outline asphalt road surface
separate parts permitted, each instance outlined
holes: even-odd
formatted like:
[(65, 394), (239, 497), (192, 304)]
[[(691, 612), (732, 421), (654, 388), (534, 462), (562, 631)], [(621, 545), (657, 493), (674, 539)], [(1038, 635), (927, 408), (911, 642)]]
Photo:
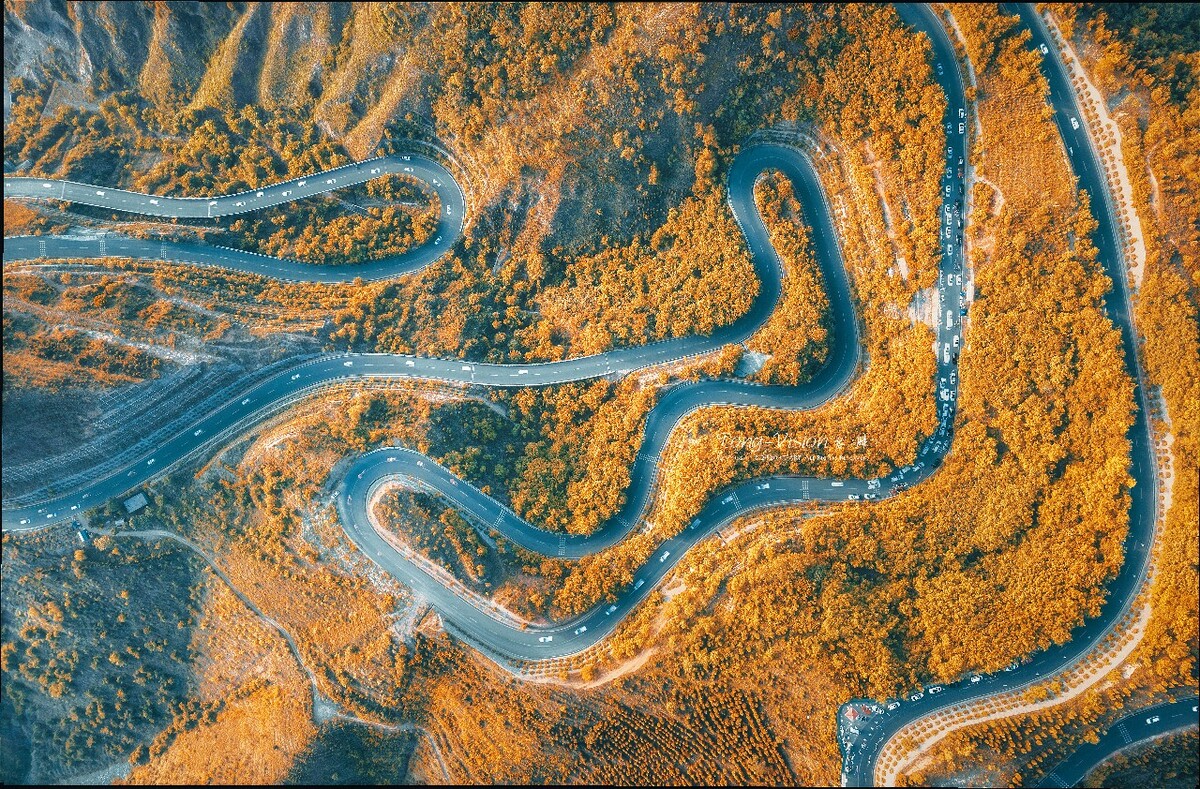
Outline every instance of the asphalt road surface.
[[(1081, 118), (1064, 65), (1056, 56), (1043, 58), (1042, 70), (1050, 85), (1050, 103), (1080, 187), (1088, 192), (1098, 228), (1092, 236), (1104, 268), (1115, 286), (1107, 301), (1107, 314), (1120, 331), (1127, 373), (1138, 383), (1136, 394), (1138, 411), (1128, 436), (1132, 451), (1130, 473), (1137, 483), (1131, 490), (1130, 529), (1124, 545), (1125, 560), (1116, 578), (1108, 585), (1108, 597), (1100, 615), (1077, 629), (1068, 643), (1036, 654), (1026, 662), (988, 676), (970, 675), (946, 686), (933, 686), (904, 699), (891, 699), (878, 704), (868, 700), (852, 700), (842, 711), (852, 706), (875, 710), (856, 721), (852, 730), (841, 713), (839, 717), (839, 744), (843, 752), (843, 782), (854, 787), (874, 784), (875, 762), (886, 741), (906, 725), (946, 707), (1009, 690), (1026, 687), (1077, 662), (1122, 618), (1145, 576), (1156, 518), (1156, 489), (1145, 398), (1138, 376), (1135, 337), (1130, 319), (1125, 267), (1119, 255), (1114, 217), (1107, 201), (1102, 172), (1081, 120), (1077, 130), (1071, 120)], [(951, 115), (963, 99), (962, 87), (948, 36), (927, 6), (898, 6), (904, 20), (929, 35), (938, 60), (947, 63), (941, 82), (950, 101)], [(1006, 12), (1020, 14), (1021, 24), (1032, 32), (1030, 48), (1053, 53), (1057, 51), (1031, 5), (1003, 6)]]
[[(752, 199), (753, 180), (766, 169), (781, 169), (792, 181), (812, 231), (812, 243), (827, 286), (833, 327), (829, 362), (811, 383), (798, 387), (764, 387), (731, 380), (681, 385), (666, 392), (648, 419), (645, 438), (621, 512), (588, 538), (553, 534), (537, 529), (424, 456), (402, 448), (382, 448), (358, 458), (337, 488), (337, 506), (348, 535), (372, 560), (431, 601), (455, 631), (496, 654), (527, 660), (577, 653), (603, 638), (654, 588), (694, 543), (749, 512), (806, 500), (839, 501), (881, 499), (932, 474), (950, 447), (957, 392), (957, 352), (962, 343), (961, 254), (965, 101), (952, 46), (926, 7), (900, 6), (902, 17), (931, 38), (939, 81), (947, 95), (947, 139), (941, 220), (942, 258), (938, 283), (937, 375), (930, 388), (939, 401), (939, 428), (922, 446), (918, 462), (878, 481), (778, 477), (744, 482), (714, 495), (688, 530), (658, 547), (651, 559), (630, 578), (620, 595), (581, 617), (546, 628), (520, 628), (472, 602), (386, 544), (370, 525), (364, 508), (373, 488), (391, 478), (417, 479), (521, 545), (549, 556), (580, 557), (620, 541), (641, 520), (662, 447), (676, 421), (695, 408), (720, 403), (794, 409), (815, 407), (841, 392), (858, 365), (859, 339), (846, 273), (824, 195), (807, 159), (797, 150), (779, 145), (754, 145), (740, 153), (729, 173), (729, 201), (750, 251), (762, 287), (749, 312), (709, 337), (689, 337), (553, 363), (500, 365), (402, 355), (332, 354), (289, 368), (235, 397), (128, 466), (87, 486), (33, 506), (3, 510), (4, 530), (32, 529), (69, 521), (79, 512), (135, 489), (188, 457), (207, 451), (306, 396), (343, 379), (406, 378), (513, 387), (545, 385), (611, 376), (700, 354), (749, 338), (774, 311), (780, 295), (780, 265)], [(114, 210), (163, 216), (206, 217), (249, 211), (332, 190), (407, 168), (437, 188), (444, 214), (435, 242), (398, 258), (350, 266), (315, 266), (213, 247), (140, 241), (109, 234), (101, 241), (49, 237), (4, 239), (4, 261), (119, 256), (216, 266), (289, 280), (337, 282), (384, 279), (418, 270), (440, 257), (460, 236), (466, 202), (449, 171), (415, 153), (364, 162), (242, 194), (201, 200), (155, 197), (98, 186), (22, 178), (4, 178), (5, 197), (63, 199)], [(1135, 490), (1127, 560), (1101, 617), (1085, 626), (1068, 646), (1039, 655), (1031, 664), (989, 677), (972, 678), (868, 720), (853, 747), (845, 750), (845, 781), (870, 784), (879, 747), (902, 725), (946, 704), (1028, 682), (1084, 653), (1121, 612), (1142, 574), (1154, 516), (1152, 468), (1143, 409), (1133, 430)], [(1071, 158), (1101, 223), (1096, 240), (1107, 269), (1118, 285), (1109, 304), (1110, 315), (1121, 329), (1130, 373), (1135, 374), (1123, 271), (1114, 254), (1112, 217), (1104, 210), (1092, 148), (1068, 123), (1075, 110), (1065, 78), (1052, 67), (1049, 74), (1057, 120), (1078, 137)]]
[(1193, 695), (1178, 701), (1151, 706), (1125, 716), (1101, 735), (1096, 743), (1084, 744), (1047, 774), (1037, 785), (1043, 787), (1058, 787), (1062, 789), (1080, 784), (1086, 776), (1101, 764), (1119, 752), (1170, 733), (1197, 727), (1200, 722), (1197, 697)]
[(441, 207), (438, 226), (429, 242), (401, 255), (364, 263), (334, 266), (310, 264), (227, 248), (199, 244), (137, 239), (115, 233), (83, 237), (37, 236), (4, 239), (3, 260), (7, 262), (46, 259), (117, 257), (156, 260), (224, 268), (289, 281), (336, 283), (384, 279), (418, 271), (442, 256), (462, 233), (466, 210), (464, 194), (450, 172), (437, 162), (417, 154), (388, 156), (347, 165), (316, 174), (233, 195), (204, 198), (181, 198), (151, 195), (100, 186), (65, 181), (5, 176), (3, 186), (4, 198), (52, 199), (134, 214), (170, 218), (212, 218), (242, 214), (341, 189), (392, 174), (405, 174), (425, 181), (438, 195)]

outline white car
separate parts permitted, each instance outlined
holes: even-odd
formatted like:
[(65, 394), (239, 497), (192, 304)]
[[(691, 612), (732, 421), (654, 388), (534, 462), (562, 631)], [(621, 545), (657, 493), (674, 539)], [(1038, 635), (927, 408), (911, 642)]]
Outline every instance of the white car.
[(438, 236), (437, 238), (436, 236), (434, 243), (435, 245), (439, 245), (442, 241), (442, 237)]
[(901, 706), (901, 703), (898, 701), (887, 704), (887, 709), (890, 711), (897, 709)]
[(301, 180), (297, 182), (297, 186), (302, 187), (306, 185), (306, 180)]
[(958, 132), (960, 135), (965, 133), (965, 123), (960, 121), (958, 125)]
[(1070, 121), (1072, 126), (1073, 130), (1079, 130), (1080, 125), (1076, 117), (1071, 117)]
[(917, 701), (923, 698), (924, 693), (918, 692), (911, 695), (910, 698), (911, 701)]
[(380, 168), (376, 167), (378, 168), (374, 168), (369, 172), (372, 174), (377, 174), (380, 172)]
[(198, 436), (202, 433), (202, 429), (196, 429), (193, 434), (194, 436)]
[(209, 205), (210, 207), (218, 205), (216, 200), (213, 200), (209, 202)]
[(953, 345), (954, 349), (958, 349), (959, 345), (960, 338), (957, 334), (953, 338)]
[(927, 690), (931, 694), (936, 694), (942, 692), (943, 688), (940, 686), (932, 686)]
[(259, 198), (263, 197), (264, 193), (263, 191), (257, 191), (255, 196)]
[(1155, 715), (1150, 717), (1146, 719), (1146, 724), (1154, 724), (1160, 722), (1160, 716)]
[(155, 462), (155, 458), (152, 458), (147, 461), (147, 465), (149, 466), (154, 464)]
[(73, 511), (78, 509), (79, 505), (72, 505), (70, 509)]
[(241, 400), (241, 405), (247, 405), (249, 402), (249, 398), (248, 398)]
[(553, 638), (552, 635), (545, 636), (539, 637), (539, 642), (544, 643), (552, 642)]
[(645, 579), (639, 579), (634, 585), (633, 589), (635, 590), (639, 589), (643, 584), (644, 586)]
[(660, 559), (660, 563), (661, 563), (665, 562), (670, 555), (670, 551), (668, 550), (661, 555)]
[(42, 183), (42, 187), (48, 189), (52, 188), (53, 185), (49, 183)]
[(860, 500), (860, 496), (857, 494), (851, 493), (847, 495), (847, 500), (850, 500), (855, 501)]
[(1049, 50), (1047, 46), (1045, 44), (1041, 44), (1040, 46), (1039, 44), (1039, 49), (1042, 53), (1043, 55), (1048, 54), (1049, 54)]
[(331, 179), (327, 179), (325, 183), (328, 184), (333, 184), (337, 181), (336, 180), (335, 178), (329, 178)]
[(160, 201), (156, 198), (151, 198), (149, 202), (153, 205), (158, 205)]
[(106, 192), (101, 190), (97, 190), (95, 195), (101, 196), (103, 196), (102, 197), (106, 195)]
[(24, 518), (26, 519), (21, 519), (20, 522), (21, 525), (25, 525), (29, 523), (29, 518)]
[(235, 203), (235, 207), (241, 207), (245, 205), (245, 201), (240, 201)]
[(614, 604), (609, 606), (606, 610), (606, 615), (610, 615), (618, 610), (618, 606)]
[(966, 113), (965, 112), (965, 108), (959, 108), (958, 115), (959, 118), (961, 119), (965, 118)]
[(300, 373), (297, 373), (292, 375), (290, 380), (296, 380), (300, 377)]
[(972, 675), (970, 679), (970, 683), (973, 684), (979, 683), (983, 678), (979, 675)]
[(587, 631), (587, 627), (586, 625), (578, 628), (574, 631), (576, 635), (579, 635)]
[(290, 196), (291, 192), (290, 190), (286, 191), (283, 191), (281, 196), (285, 197)]
[(351, 367), (353, 366), (353, 362), (349, 360), (348, 360), (343, 363), (345, 367)]
[(766, 490), (770, 488), (770, 482), (765, 482), (755, 486), (757, 490)]
[(411, 360), (407, 360), (405, 363), (406, 368), (407, 367), (415, 367), (415, 361)]

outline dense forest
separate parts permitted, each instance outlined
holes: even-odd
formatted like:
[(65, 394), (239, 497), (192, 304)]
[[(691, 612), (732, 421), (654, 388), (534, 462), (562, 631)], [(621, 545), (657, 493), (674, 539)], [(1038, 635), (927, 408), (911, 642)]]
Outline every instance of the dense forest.
[[(889, 695), (1062, 642), (1102, 602), (1127, 526), (1127, 429), (1134, 400), (1103, 303), (1110, 288), (1085, 238), (1094, 220), (1076, 191), (1046, 109), (1035, 56), (995, 8), (954, 6), (979, 83), (969, 273), (974, 281), (954, 450), (931, 481), (879, 506), (787, 509), (748, 519), (687, 555), (665, 588), (555, 685), (518, 681), (444, 633), (409, 592), (358, 556), (323, 503), (345, 456), (394, 443), (424, 451), (542, 527), (587, 534), (619, 508), (646, 415), (669, 383), (733, 374), (745, 349), (766, 358), (752, 378), (766, 384), (804, 382), (825, 358), (828, 302), (789, 183), (768, 173), (754, 194), (787, 268), (781, 309), (749, 343), (678, 368), (557, 387), (492, 393), (426, 385), (329, 393), (152, 489), (151, 507), (126, 525), (187, 537), (223, 575), (172, 543), (125, 535), (78, 545), (5, 534), (3, 670), (7, 752), (13, 780), (70, 778), (128, 758), (132, 781), (283, 780), (835, 783), (839, 770), (833, 712), (850, 695)], [(390, 493), (376, 513), (397, 534), (480, 592), (528, 618), (563, 616), (602, 601), (715, 491), (734, 481), (777, 472), (867, 476), (908, 463), (936, 425), (931, 329), (906, 313), (915, 295), (934, 284), (943, 102), (922, 44), (886, 6), (833, 6), (279, 5), (142, 6), (99, 3), (88, 16), (76, 4), (44, 52), (22, 51), (4, 135), (6, 164), (27, 172), (187, 196), (241, 189), (415, 144), (437, 151), (469, 187), (473, 219), (453, 253), (415, 277), (361, 286), (290, 285), (224, 272), (128, 261), (4, 271), (5, 390), (110, 388), (171, 373), (180, 360), (150, 351), (302, 334), (324, 348), (407, 352), (497, 361), (552, 359), (711, 330), (737, 318), (756, 292), (746, 250), (724, 198), (725, 169), (752, 132), (774, 126), (810, 149), (838, 221), (868, 360), (846, 395), (811, 413), (705, 408), (680, 425), (666, 452), (650, 530), (577, 565), (522, 555), (422, 493)], [(1083, 12), (1119, 77), (1147, 82), (1148, 125), (1131, 135), (1130, 161), (1151, 159), (1158, 225), (1137, 306), (1147, 371), (1168, 406), (1176, 456), (1175, 490), (1146, 651), (1158, 687), (1195, 676), (1196, 400), (1196, 319), (1196, 236), (1186, 150), (1196, 84), (1165, 33), (1112, 60), (1148, 23), (1122, 10), (1109, 23)], [(387, 254), (423, 237), (432, 195), (396, 181), (220, 225), (130, 227), (140, 234), (202, 233), (328, 263)], [(5, 234), (130, 220), (40, 203), (9, 219)], [(424, 733), (312, 721), (315, 697), (347, 714)], [(117, 611), (103, 649), (70, 635)], [(105, 679), (136, 665), (156, 694)], [(823, 454), (785, 451), (812, 435), (828, 441)], [(94, 732), (76, 724), (89, 703), (105, 713)], [(28, 25), (54, 28), (31, 10), (14, 9)], [(75, 66), (84, 51), (93, 71), (81, 84)], [(155, 662), (173, 649), (187, 664)]]

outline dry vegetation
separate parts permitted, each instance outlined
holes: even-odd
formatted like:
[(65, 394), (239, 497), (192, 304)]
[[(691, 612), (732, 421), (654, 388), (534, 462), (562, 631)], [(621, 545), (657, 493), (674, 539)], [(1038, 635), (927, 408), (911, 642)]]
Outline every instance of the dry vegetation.
[[(1092, 220), (1077, 199), (1044, 109), (1032, 62), (991, 12), (963, 10), (983, 88), (984, 173), (1006, 198), (995, 216), (978, 216), (977, 300), (967, 335), (955, 452), (930, 483), (880, 507), (772, 513), (731, 544), (710, 539), (680, 563), (677, 594), (651, 598), (581, 677), (660, 645), (643, 669), (592, 692), (521, 683), (447, 637), (395, 627), (417, 601), (359, 559), (321, 505), (325, 484), (346, 454), (389, 442), (419, 448), (544, 527), (588, 533), (619, 507), (645, 419), (667, 374), (491, 394), (485, 403), (435, 388), (327, 395), (249, 448), (239, 444), (196, 478), (182, 472), (158, 485), (149, 521), (200, 543), (247, 597), (291, 634), (323, 697), (360, 716), (426, 726), (439, 753), (407, 736), (310, 723), (311, 691), (280, 641), (211, 578), (171, 551), (207, 591), (179, 635), (194, 654), (180, 705), (96, 740), (85, 758), (43, 749), (37, 780), (133, 753), (133, 780), (221, 780), (241, 763), (257, 781), (403, 780), (411, 756), (413, 773), (465, 782), (834, 783), (839, 775), (833, 715), (842, 700), (990, 667), (1067, 636), (1100, 603), (1125, 531), (1130, 383), (1121, 372), (1115, 336), (1100, 307), (1108, 286), (1084, 237)], [(734, 319), (748, 302), (748, 259), (723, 197), (724, 168), (751, 131), (783, 120), (813, 124), (840, 142), (821, 174), (840, 224), (870, 363), (845, 397), (811, 414), (709, 409), (692, 418), (670, 444), (652, 531), (576, 566), (481, 556), (471, 528), (433, 502), (397, 497), (394, 527), (519, 612), (561, 615), (601, 600), (714, 490), (733, 480), (774, 472), (865, 474), (907, 463), (935, 424), (929, 330), (894, 317), (935, 277), (942, 106), (923, 52), (887, 7), (596, 7), (373, 5), (257, 8), (99, 9), (91, 21), (124, 45), (66, 44), (43, 55), (44, 75), (73, 80), (71, 45), (88, 47), (99, 106), (47, 111), (49, 81), (13, 83), (14, 119), (5, 129), (5, 157), (38, 172), (185, 194), (239, 188), (404, 146), (404, 137), (435, 138), (471, 154), (476, 218), (455, 253), (411, 279), (363, 286), (286, 285), (224, 272), (125, 261), (68, 274), (5, 271), (5, 348), (11, 331), (36, 337), (38, 309), (214, 343), (227, 331), (303, 334), (315, 344), (504, 361), (546, 359), (709, 329)], [(756, 193), (789, 269), (783, 309), (751, 347), (773, 356), (760, 381), (804, 381), (823, 354), (823, 295), (787, 186), (769, 178)], [(23, 687), (27, 706), (58, 716), (44, 662), (19, 672), (44, 620), (16, 590), (5, 538), (5, 705)], [(728, 450), (729, 442), (780, 435), (854, 443), (850, 458)], [(1188, 340), (1164, 273), (1155, 314), (1168, 331), (1147, 364), (1167, 376), (1166, 350)], [(55, 738), (5, 709), (4, 747), (20, 755)], [(1164, 677), (1187, 667), (1170, 635), (1195, 622), (1180, 614), (1161, 637)], [(728, 375), (739, 352), (729, 349), (681, 376)], [(1181, 367), (1163, 393), (1178, 404), (1197, 379)], [(877, 166), (894, 228), (891, 241), (875, 191)], [(72, 564), (39, 547), (57, 574)], [(140, 583), (166, 583), (162, 573), (142, 569)], [(894, 275), (899, 251), (910, 275)], [(1186, 582), (1186, 554), (1173, 572)]]

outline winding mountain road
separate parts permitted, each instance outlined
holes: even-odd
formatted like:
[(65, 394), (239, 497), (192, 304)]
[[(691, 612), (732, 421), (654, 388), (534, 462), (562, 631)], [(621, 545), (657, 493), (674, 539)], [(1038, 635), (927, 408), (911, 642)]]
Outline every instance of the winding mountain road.
[[(552, 363), (504, 365), (390, 354), (330, 354), (282, 371), (217, 408), (131, 464), (87, 486), (34, 505), (3, 510), (4, 530), (34, 529), (70, 521), (80, 511), (120, 496), (189, 458), (205, 452), (303, 398), (343, 380), (406, 378), (503, 387), (539, 386), (613, 376), (702, 354), (748, 338), (769, 319), (781, 296), (781, 265), (753, 201), (753, 184), (762, 172), (776, 168), (790, 178), (812, 229), (812, 244), (829, 295), (831, 335), (829, 361), (811, 382), (797, 387), (763, 387), (733, 380), (683, 384), (666, 391), (648, 418), (643, 443), (621, 511), (592, 535), (583, 537), (543, 532), (425, 456), (403, 448), (381, 448), (357, 458), (336, 488), (336, 503), (345, 531), (366, 556), (430, 601), (454, 629), (493, 653), (517, 659), (541, 659), (578, 653), (606, 637), (700, 539), (747, 513), (807, 500), (836, 501), (887, 496), (932, 474), (949, 448), (955, 412), (957, 350), (960, 338), (961, 244), (958, 237), (963, 183), (955, 174), (966, 143), (959, 120), (966, 115), (964, 93), (952, 46), (934, 15), (926, 7), (899, 6), (903, 19), (929, 36), (947, 102), (947, 141), (942, 212), (936, 378), (952, 382), (935, 388), (940, 426), (921, 446), (920, 461), (878, 481), (779, 477), (744, 482), (715, 494), (689, 528), (659, 546), (615, 600), (570, 621), (547, 627), (518, 628), (480, 608), (391, 547), (372, 526), (366, 508), (374, 490), (389, 479), (410, 478), (433, 488), (460, 509), (527, 548), (549, 556), (580, 557), (615, 544), (638, 525), (649, 503), (659, 458), (675, 423), (696, 408), (717, 404), (796, 409), (817, 407), (842, 391), (858, 367), (860, 342), (847, 275), (821, 185), (803, 152), (781, 145), (753, 145), (740, 152), (727, 177), (729, 204), (743, 233), (762, 287), (748, 313), (708, 337), (688, 337)], [(243, 194), (202, 199), (156, 197), (98, 186), (29, 178), (4, 178), (5, 198), (65, 200), (117, 211), (169, 217), (210, 217), (250, 211), (341, 188), (392, 173), (407, 172), (430, 183), (438, 192), (443, 214), (434, 241), (397, 258), (348, 266), (316, 266), (203, 245), (160, 243), (107, 234), (103, 240), (50, 237), (5, 238), (4, 262), (116, 256), (214, 266), (288, 280), (330, 282), (385, 279), (419, 270), (441, 257), (461, 235), (467, 205), (451, 173), (434, 161), (414, 154), (370, 160)], [(1143, 407), (1132, 432), (1136, 485), (1126, 562), (1100, 619), (1088, 623), (1068, 646), (1042, 654), (1029, 666), (945, 689), (948, 695), (874, 716), (845, 756), (844, 781), (871, 784), (879, 748), (904, 724), (949, 702), (975, 698), (1073, 661), (1118, 617), (1144, 570), (1154, 515), (1152, 467)], [(1108, 307), (1121, 329), (1129, 368), (1136, 381), (1136, 357), (1111, 215), (1100, 210), (1097, 247), (1117, 287)], [(1091, 150), (1085, 141), (1073, 146), (1073, 163), (1096, 208), (1104, 206)], [(1051, 66), (1052, 99), (1060, 123), (1073, 99)]]
[[(1082, 122), (1077, 129), (1071, 120), (1081, 118), (1067, 72), (1040, 18), (1030, 4), (1002, 5), (1007, 13), (1019, 15), (1021, 24), (1031, 32), (1030, 48), (1053, 54), (1042, 59), (1042, 70), (1050, 85), (1049, 101), (1079, 187), (1087, 192), (1098, 226), (1092, 238), (1113, 288), (1106, 305), (1107, 314), (1120, 333), (1126, 371), (1136, 384), (1137, 411), (1130, 431), (1132, 487), (1129, 530), (1124, 545), (1124, 561), (1118, 574), (1108, 585), (1108, 596), (1099, 616), (1078, 628), (1069, 642), (1037, 653), (1025, 663), (991, 675), (963, 677), (961, 681), (880, 705), (868, 700), (856, 700), (843, 707), (843, 714), (851, 705), (869, 711), (850, 731), (844, 714), (839, 715), (839, 743), (843, 752), (843, 784), (866, 787), (876, 783), (876, 761), (887, 741), (909, 724), (943, 710), (979, 700), (996, 693), (1021, 690), (1078, 663), (1123, 619), (1146, 577), (1157, 517), (1155, 467), (1147, 418), (1148, 411), (1137, 362), (1137, 341), (1131, 317), (1126, 271), (1116, 232), (1116, 221), (1108, 197), (1102, 169)], [(941, 24), (927, 6), (899, 6), (902, 17), (931, 37), (937, 58), (953, 58), (953, 48)], [(962, 89), (956, 70), (955, 80), (942, 82), (948, 93)]]

